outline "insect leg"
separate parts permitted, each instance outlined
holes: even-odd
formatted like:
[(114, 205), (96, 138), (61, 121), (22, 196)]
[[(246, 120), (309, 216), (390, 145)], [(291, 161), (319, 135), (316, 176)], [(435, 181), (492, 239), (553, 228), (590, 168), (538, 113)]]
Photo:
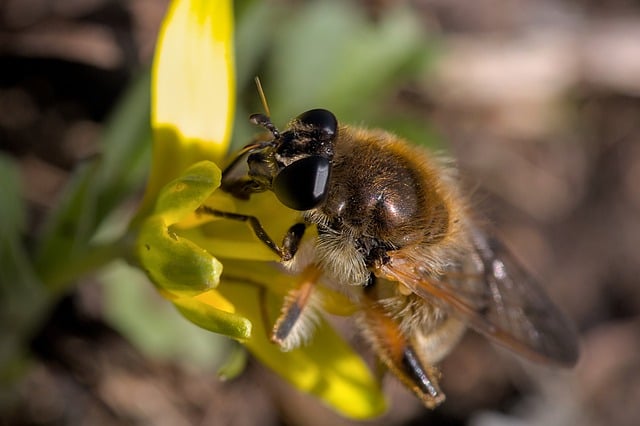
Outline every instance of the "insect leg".
[(239, 151), (227, 166), (222, 171), (221, 189), (239, 199), (248, 200), (251, 194), (265, 191), (267, 188), (248, 175), (245, 171), (240, 170), (241, 165), (246, 167), (249, 155), (273, 145), (271, 141), (255, 142), (249, 144)]
[(314, 324), (309, 323), (314, 319), (309, 316), (309, 309), (316, 285), (322, 274), (321, 270), (315, 265), (310, 265), (301, 273), (301, 278), (296, 287), (288, 293), (280, 315), (277, 320), (272, 331), (271, 340), (279, 345), (283, 350), (290, 350), (298, 346), (308, 335), (310, 329)]
[(423, 402), (428, 408), (433, 408), (443, 402), (445, 397), (438, 384), (440, 373), (436, 368), (425, 363), (420, 355), (419, 348), (415, 347), (411, 339), (404, 334), (395, 320), (387, 315), (380, 305), (376, 303), (374, 292), (375, 281), (370, 288), (365, 290), (365, 303), (363, 331), (365, 336), (373, 346), (380, 359), (385, 365), (405, 386), (413, 391)]
[(287, 261), (292, 259), (297, 251), (300, 242), (304, 234), (306, 227), (305, 223), (297, 223), (291, 226), (283, 238), (282, 246), (279, 246), (268, 234), (261, 224), (258, 218), (254, 216), (228, 212), (213, 209), (205, 205), (201, 205), (196, 212), (226, 219), (234, 220), (248, 223), (256, 236), (270, 249), (280, 257), (282, 261)]
[(246, 161), (246, 157), (250, 154), (257, 151), (268, 147), (273, 145), (273, 141), (264, 141), (262, 142), (254, 142), (247, 145), (239, 151), (228, 165), (223, 169), (222, 174), (222, 178), (223, 182), (228, 181), (235, 170), (239, 165), (243, 163), (243, 160)]

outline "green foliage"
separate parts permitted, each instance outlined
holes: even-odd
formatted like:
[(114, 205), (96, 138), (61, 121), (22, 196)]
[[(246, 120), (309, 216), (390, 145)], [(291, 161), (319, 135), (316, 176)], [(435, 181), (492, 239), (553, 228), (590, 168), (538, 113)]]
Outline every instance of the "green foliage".
[[(146, 73), (134, 83), (107, 124), (101, 142), (102, 154), (93, 160), (76, 168), (55, 209), (48, 217), (43, 231), (35, 242), (28, 247), (24, 244), (26, 216), (19, 185), (5, 185), (0, 194), (0, 300), (0, 375), (8, 381), (18, 373), (28, 353), (27, 347), (30, 339), (52, 305), (64, 291), (80, 277), (96, 270), (126, 252), (126, 241), (115, 241), (113, 237), (103, 244), (93, 244), (96, 233), (109, 217), (117, 213), (122, 207), (123, 202), (135, 194), (147, 173), (150, 144), (149, 111), (149, 79)], [(20, 182), (20, 175), (12, 159), (0, 157), (0, 182)]]
[(55, 209), (48, 218), (43, 232), (39, 238), (35, 256), (36, 268), (45, 285), (55, 292), (62, 291), (69, 282), (84, 272), (91, 272), (108, 258), (114, 258), (114, 251), (123, 251), (113, 247), (114, 243), (110, 242), (99, 249), (92, 245), (92, 240), (99, 228), (109, 216), (117, 212), (125, 200), (132, 197), (136, 189), (140, 188), (148, 171), (151, 143), (149, 120), (150, 103), (149, 96), (149, 74), (145, 73), (132, 86), (108, 122), (101, 141), (102, 154), (90, 163), (78, 165)]
[(375, 22), (365, 16), (364, 10), (355, 6), (352, 2), (327, 1), (305, 3), (292, 8), (264, 2), (249, 2), (242, 7), (237, 30), (237, 71), (240, 96), (234, 131), (234, 146), (240, 146), (246, 143), (257, 130), (247, 122), (248, 114), (262, 109), (253, 80), (254, 75), (261, 78), (274, 122), (282, 127), (288, 120), (309, 109), (321, 107), (333, 111), (342, 123), (385, 128), (420, 143), (435, 144), (433, 130), (419, 117), (408, 117), (406, 112), (389, 107), (399, 87), (422, 76), (436, 57), (436, 49), (422, 29), (422, 25), (408, 5), (399, 4), (390, 9)]
[[(25, 212), (20, 193), (20, 185), (6, 184), (0, 194), (0, 364), (0, 389), (5, 389), (5, 385), (12, 382), (24, 367), (25, 348), (33, 328), (38, 325), (45, 303), (46, 295), (34, 269), (28, 252), (22, 240), (25, 224)], [(20, 182), (19, 171), (14, 163), (4, 155), (0, 155), (0, 183)], [(0, 401), (7, 396), (0, 393)]]
[(104, 283), (103, 288), (105, 311), (105, 319), (144, 353), (156, 359), (174, 359), (186, 365), (196, 365), (209, 370), (220, 364), (227, 355), (227, 351), (233, 344), (229, 339), (194, 326), (181, 315), (156, 292), (154, 288), (148, 285), (148, 279), (141, 271), (122, 262), (115, 262), (103, 270), (99, 275), (99, 279)]
[(188, 295), (195, 295), (218, 286), (222, 266), (212, 255), (189, 240), (177, 236), (170, 227), (191, 215), (210, 196), (220, 183), (220, 171), (213, 162), (203, 161), (189, 168), (183, 175), (166, 185), (159, 194), (153, 214), (143, 221), (136, 243), (137, 256), (143, 267), (161, 289), (177, 296)]

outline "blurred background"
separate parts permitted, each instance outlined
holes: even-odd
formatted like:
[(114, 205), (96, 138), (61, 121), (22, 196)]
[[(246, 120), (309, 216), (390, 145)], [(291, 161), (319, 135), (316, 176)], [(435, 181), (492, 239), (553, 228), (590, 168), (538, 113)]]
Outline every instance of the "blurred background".
[[(640, 416), (640, 177), (640, 4), (636, 1), (545, 0), (283, 1), (238, 1), (236, 5), (239, 101), (233, 144), (240, 147), (254, 132), (245, 117), (262, 109), (251, 79), (261, 76), (275, 122), (280, 126), (307, 108), (322, 107), (332, 110), (342, 122), (385, 128), (455, 158), (480, 215), (489, 218), (508, 245), (579, 328), (583, 354), (575, 370), (557, 371), (523, 362), (470, 332), (442, 365), (447, 402), (430, 412), (389, 376), (383, 384), (390, 401), (389, 413), (364, 425), (636, 425)], [(27, 357), (2, 371), (0, 425), (287, 425), (356, 424), (333, 413), (316, 400), (300, 393), (250, 359), (235, 344), (190, 325), (159, 298), (144, 276), (117, 262), (78, 282), (38, 319)], [(2, 175), (1, 192), (16, 192), (24, 203), (19, 238), (27, 257), (78, 171), (115, 147), (113, 111), (130, 111), (140, 148), (123, 184), (118, 204), (100, 231), (109, 235), (136, 206), (148, 167), (148, 68), (167, 1), (143, 0), (0, 0), (0, 156), (3, 166), (16, 172)], [(2, 285), (3, 352), (17, 319), (28, 315), (33, 298), (8, 299), (9, 281)], [(4, 205), (2, 221), (14, 206)]]

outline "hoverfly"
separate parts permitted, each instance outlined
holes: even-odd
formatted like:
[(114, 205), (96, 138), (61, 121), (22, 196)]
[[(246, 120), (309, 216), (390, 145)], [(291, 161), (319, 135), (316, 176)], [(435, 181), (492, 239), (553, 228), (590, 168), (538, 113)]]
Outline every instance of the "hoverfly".
[[(268, 140), (252, 143), (243, 148), (223, 172), (221, 189), (240, 199), (247, 199), (254, 193), (272, 191), (283, 205), (300, 212), (300, 220), (291, 226), (280, 245), (270, 237), (256, 217), (218, 211), (206, 206), (201, 206), (198, 212), (249, 223), (257, 237), (279, 256), (283, 264), (302, 268), (304, 277), (285, 300), (271, 338), (285, 350), (294, 349), (302, 341), (300, 324), (309, 308), (308, 300), (319, 282), (326, 283), (347, 293), (360, 307), (357, 322), (362, 333), (385, 365), (431, 409), (444, 400), (437, 363), (454, 347), (468, 326), (500, 344), (533, 360), (564, 366), (572, 366), (578, 359), (577, 337), (573, 328), (544, 292), (517, 263), (501, 243), (476, 224), (452, 174), (430, 154), (385, 131), (351, 127), (339, 123), (333, 113), (324, 109), (313, 109), (298, 115), (281, 133), (265, 114), (253, 114), (250, 121), (270, 131)], [(318, 230), (310, 255), (300, 260), (296, 255), (305, 230), (312, 226)], [(240, 165), (248, 170), (239, 175)]]

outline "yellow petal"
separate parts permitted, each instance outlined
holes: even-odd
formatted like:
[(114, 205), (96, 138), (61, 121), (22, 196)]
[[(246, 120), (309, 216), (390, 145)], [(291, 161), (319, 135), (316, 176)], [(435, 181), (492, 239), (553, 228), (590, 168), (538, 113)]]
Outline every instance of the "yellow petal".
[[(220, 220), (214, 220), (198, 229), (182, 234), (204, 248), (217, 257), (260, 261), (276, 261), (280, 258), (262, 242), (258, 238), (247, 223), (224, 219)], [(250, 201), (233, 200), (233, 211), (223, 203), (223, 196), (211, 197), (206, 204), (220, 210), (233, 212), (257, 217), (267, 233), (277, 244), (281, 243), (289, 228), (294, 224), (302, 221), (299, 213), (283, 206), (271, 191), (252, 195)], [(315, 234), (314, 228), (309, 228), (305, 233), (305, 239), (312, 238)], [(217, 191), (218, 195), (222, 191)], [(229, 194), (224, 194), (229, 198)]]
[(159, 45), (154, 63), (153, 81), (154, 95), (152, 118), (152, 127), (175, 126), (186, 140), (200, 140), (214, 142), (218, 151), (218, 159), (224, 155), (227, 147), (223, 146), (229, 138), (234, 104), (233, 35), (233, 11), (232, 2), (227, 0), (179, 0), (173, 2), (159, 37)]
[(200, 302), (204, 303), (213, 307), (220, 310), (230, 313), (235, 313), (235, 307), (225, 298), (216, 290), (209, 290), (198, 295), (193, 298)]
[[(262, 315), (263, 310), (258, 288), (251, 284), (225, 281), (224, 285), (220, 287), (222, 293), (233, 302), (239, 315), (247, 318), (255, 325), (250, 339), (243, 343), (259, 360), (302, 391), (312, 394), (343, 415), (355, 419), (371, 418), (382, 414), (386, 409), (386, 402), (378, 383), (358, 354), (354, 352), (328, 324), (321, 320), (309, 344), (289, 352), (282, 351), (268, 339), (269, 332), (265, 326)], [(271, 316), (278, 312), (282, 299), (268, 292), (266, 303)]]
[(233, 46), (233, 6), (231, 0), (175, 0), (170, 7), (159, 36), (152, 72), (152, 123), (154, 138), (152, 169), (142, 210), (149, 208), (158, 192), (164, 184), (178, 176), (187, 167), (199, 160), (208, 159), (219, 163), (226, 153), (229, 143), (235, 105), (235, 86)]
[(195, 324), (207, 330), (241, 340), (248, 339), (251, 334), (252, 326), (251, 322), (243, 316), (234, 314), (234, 306), (215, 290), (211, 290), (195, 297), (182, 297), (173, 300), (173, 303), (183, 316)]

